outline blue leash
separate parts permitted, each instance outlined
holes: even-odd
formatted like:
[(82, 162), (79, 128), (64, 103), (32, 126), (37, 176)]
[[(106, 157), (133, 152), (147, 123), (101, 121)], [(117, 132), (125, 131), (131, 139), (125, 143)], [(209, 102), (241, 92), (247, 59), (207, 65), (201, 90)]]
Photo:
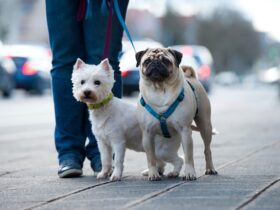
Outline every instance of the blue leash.
[[(121, 14), (118, 2), (118, 0), (113, 0), (114, 4), (114, 10), (118, 19), (126, 34), (136, 54), (136, 49), (133, 42), (132, 37), (124, 20)], [(102, 4), (102, 8), (101, 9), (103, 13), (107, 14), (108, 13), (108, 9), (113, 5), (110, 5), (110, 0), (103, 0)], [(87, 0), (89, 1), (91, 0)]]
[(157, 119), (159, 120), (162, 133), (165, 138), (171, 138), (171, 136), (168, 130), (167, 121), (167, 120), (172, 114), (176, 109), (177, 107), (184, 98), (184, 88), (182, 88), (182, 89), (176, 100), (172, 103), (170, 107), (163, 113), (157, 113), (150, 105), (146, 103), (143, 97), (141, 97), (140, 102), (143, 107), (153, 116)]
[(122, 16), (120, 12), (119, 6), (118, 4), (118, 0), (114, 0), (114, 6), (116, 14), (127, 36), (136, 54), (136, 49), (133, 43), (132, 38), (128, 29)]

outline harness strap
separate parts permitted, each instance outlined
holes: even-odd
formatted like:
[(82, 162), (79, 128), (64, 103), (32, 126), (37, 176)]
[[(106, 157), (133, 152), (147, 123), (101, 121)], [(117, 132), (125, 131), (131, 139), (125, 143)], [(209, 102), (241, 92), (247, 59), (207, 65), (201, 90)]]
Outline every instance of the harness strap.
[(142, 95), (141, 99), (140, 97), (140, 102), (143, 107), (153, 116), (157, 119), (159, 120), (162, 133), (165, 138), (171, 138), (171, 136), (168, 130), (167, 121), (167, 120), (172, 114), (176, 109), (177, 107), (184, 98), (184, 89), (183, 87), (178, 97), (177, 98), (165, 112), (161, 113), (157, 113), (150, 105), (146, 103)]
[(197, 94), (196, 94), (194, 86), (188, 81), (187, 82), (191, 88), (194, 94), (197, 106), (196, 112), (195, 115), (199, 114), (198, 113), (198, 103)]

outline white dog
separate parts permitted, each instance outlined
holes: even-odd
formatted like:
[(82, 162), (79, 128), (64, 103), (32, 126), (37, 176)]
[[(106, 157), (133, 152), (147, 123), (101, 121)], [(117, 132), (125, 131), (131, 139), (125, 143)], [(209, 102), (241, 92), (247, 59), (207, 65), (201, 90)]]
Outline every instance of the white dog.
[[(137, 120), (136, 111), (137, 111), (136, 107), (124, 101), (113, 96), (111, 90), (114, 83), (114, 73), (107, 59), (103, 60), (99, 65), (89, 65), (84, 63), (81, 59), (77, 59), (72, 76), (73, 88), (73, 94), (76, 99), (87, 104), (90, 110), (90, 117), (92, 124), (92, 129), (97, 139), (99, 149), (101, 154), (102, 168), (101, 172), (97, 176), (97, 178), (105, 178), (110, 175), (112, 166), (112, 153), (116, 154), (115, 155), (114, 170), (110, 178), (113, 181), (120, 180), (122, 176), (125, 151), (126, 147), (133, 150), (144, 152), (142, 144), (142, 133)], [(162, 160), (172, 163), (175, 169), (167, 176), (173, 177), (178, 176), (182, 167), (183, 161), (178, 155), (177, 152), (180, 145), (180, 141), (174, 142), (167, 141), (164, 139), (158, 137), (156, 140), (156, 146), (157, 150), (156, 157), (156, 165), (158, 172), (162, 174), (164, 169), (165, 164)]]
[[(150, 180), (159, 180), (160, 178), (156, 165), (156, 158), (155, 154), (158, 152), (154, 145), (156, 135), (166, 136), (166, 141), (177, 143), (181, 142), (184, 150), (185, 168), (185, 173), (184, 178), (188, 180), (196, 180), (196, 174), (194, 166), (193, 155), (192, 129), (200, 131), (205, 146), (206, 174), (217, 174), (213, 165), (210, 146), (212, 136), (211, 113), (211, 109), (209, 100), (201, 84), (196, 78), (195, 73), (192, 69), (188, 68), (181, 69), (179, 66), (182, 57), (181, 53), (171, 49), (165, 48), (158, 48), (154, 49), (149, 49), (136, 53), (137, 66), (140, 66), (140, 96), (138, 106), (138, 120), (143, 133), (143, 145), (147, 156)], [(197, 127), (191, 126), (194, 119)], [(168, 153), (168, 149), (164, 152)]]

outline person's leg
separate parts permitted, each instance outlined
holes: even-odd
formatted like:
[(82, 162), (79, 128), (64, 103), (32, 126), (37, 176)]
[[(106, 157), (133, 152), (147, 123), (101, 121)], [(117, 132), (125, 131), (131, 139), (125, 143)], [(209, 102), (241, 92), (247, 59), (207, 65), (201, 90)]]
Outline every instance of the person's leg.
[[(103, 54), (104, 46), (106, 31), (107, 15), (101, 13), (101, 8), (102, 0), (93, 0), (91, 6), (92, 4), (92, 17), (84, 21), (84, 29), (85, 49), (85, 53), (86, 59), (88, 63), (97, 64), (101, 62)], [(110, 48), (109, 60), (114, 70), (115, 78), (116, 81), (113, 90), (114, 95), (120, 98), (122, 97), (122, 82), (121, 73), (119, 69), (119, 56), (122, 49), (122, 43), (123, 29), (118, 20), (114, 14), (112, 24)], [(125, 18), (127, 8), (128, 4), (128, 0), (120, 0), (119, 4), (122, 16)]]
[[(85, 58), (87, 63), (95, 64), (99, 64), (101, 62), (103, 54), (106, 29), (107, 16), (101, 13), (101, 8), (102, 0), (93, 0), (91, 6), (92, 4), (92, 17), (84, 21), (84, 28), (85, 50)], [(115, 80), (115, 84), (113, 88), (113, 92), (115, 96), (121, 98), (122, 96), (122, 82), (121, 73), (119, 69), (119, 55), (122, 49), (122, 41), (123, 30), (116, 16), (113, 17), (111, 41), (109, 60), (114, 70)], [(96, 141), (93, 135), (89, 134), (89, 143), (86, 148), (87, 157), (94, 163), (96, 154)], [(125, 16), (128, 4), (128, 0), (119, 1), (121, 12), (123, 17), (125, 18)]]
[(92, 168), (94, 172), (100, 172), (102, 168), (101, 160), (100, 155), (100, 154), (97, 143), (95, 137), (92, 132), (92, 126), (89, 120), (87, 120), (87, 136), (89, 140), (89, 142), (86, 147), (86, 155), (89, 160), (90, 160), (91, 164), (91, 168)]
[(55, 119), (56, 123), (55, 132), (55, 144), (58, 154), (59, 164), (66, 160), (73, 159), (77, 160), (82, 167), (82, 165), (85, 155), (85, 145), (86, 133), (87, 107), (83, 104), (75, 100), (72, 94), (72, 89), (71, 76), (74, 63), (78, 57), (84, 59), (84, 45), (82, 23), (77, 22), (76, 18), (79, 0), (46, 0), (46, 9), (50, 43), (53, 55), (53, 68), (51, 71), (53, 96), (55, 112)]

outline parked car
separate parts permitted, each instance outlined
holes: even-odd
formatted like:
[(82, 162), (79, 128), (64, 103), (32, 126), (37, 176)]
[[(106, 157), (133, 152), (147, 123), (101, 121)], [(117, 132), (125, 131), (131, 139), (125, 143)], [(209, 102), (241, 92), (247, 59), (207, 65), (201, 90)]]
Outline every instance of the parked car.
[[(203, 46), (193, 45), (177, 45), (169, 47), (180, 52), (183, 54), (183, 57), (190, 56), (194, 58), (196, 61), (197, 65), (194, 69), (197, 71), (198, 77), (200, 81), (204, 87), (206, 91), (206, 92), (210, 92), (211, 88), (211, 76), (213, 72), (213, 60), (212, 56), (210, 52), (207, 48)], [(181, 65), (187, 65), (187, 63), (183, 63), (183, 59)]]
[(15, 86), (14, 75), (16, 71), (16, 67), (14, 63), (11, 59), (3, 57), (0, 57), (0, 92), (2, 93), (3, 97), (8, 98), (11, 96)]
[(276, 65), (278, 66), (269, 67), (271, 68), (263, 69), (259, 70), (257, 75), (259, 80), (264, 83), (271, 84), (276, 84), (277, 89), (279, 98), (280, 100), (280, 65)]
[(180, 64), (181, 66), (185, 65), (186, 66), (190, 66), (194, 69), (197, 70), (195, 69), (199, 69), (200, 65), (195, 58), (191, 55), (187, 54), (183, 54), (182, 61), (181, 59), (181, 64)]
[(280, 64), (279, 66), (275, 66), (267, 69), (259, 70), (258, 74), (258, 78), (259, 78), (261, 82), (266, 83), (272, 84), (277, 83), (280, 79)]
[(14, 62), (16, 66), (16, 71), (14, 76), (16, 87), (17, 88), (23, 89), (29, 92), (39, 94), (43, 94), (44, 90), (50, 87), (50, 77), (49, 72), (51, 68), (51, 58), (50, 51), (46, 48), (41, 46), (23, 45), (12, 45), (10, 46), (4, 46), (1, 55), (5, 57), (11, 58)]
[(278, 92), (278, 97), (280, 100), (280, 80), (279, 78), (277, 86)]
[[(139, 90), (139, 78), (140, 80), (139, 70), (136, 66), (135, 52), (134, 51), (130, 45), (130, 43), (124, 40), (123, 45), (123, 49), (122, 56), (120, 60), (120, 69), (122, 74), (123, 84), (123, 91), (125, 95), (129, 95), (133, 93), (134, 92)], [(134, 44), (137, 51), (146, 50), (144, 49), (151, 48), (162, 47), (164, 46), (160, 43), (152, 40), (144, 40), (140, 41), (135, 41)]]
[(225, 86), (231, 86), (236, 85), (241, 83), (241, 79), (237, 76), (237, 74), (232, 71), (225, 71), (220, 73), (215, 76), (215, 82), (218, 84)]

